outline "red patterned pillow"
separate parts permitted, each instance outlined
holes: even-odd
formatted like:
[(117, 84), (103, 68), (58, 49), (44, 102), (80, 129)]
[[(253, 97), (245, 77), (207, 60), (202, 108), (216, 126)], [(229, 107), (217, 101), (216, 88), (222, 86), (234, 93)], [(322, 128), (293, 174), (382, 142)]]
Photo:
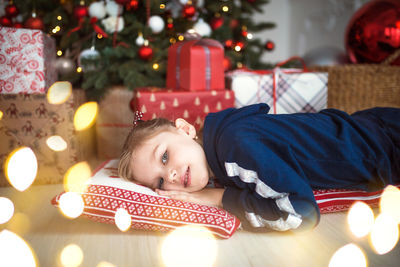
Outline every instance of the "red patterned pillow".
[[(313, 192), (321, 213), (330, 213), (343, 211), (347, 211), (355, 201), (362, 201), (366, 203), (372, 207), (377, 207), (379, 204), (380, 197), (383, 191), (383, 190), (372, 192), (368, 192), (356, 190), (332, 189), (327, 190), (314, 190)], [(400, 188), (400, 185), (396, 185), (396, 187)]]
[[(132, 221), (131, 228), (138, 229), (161, 231), (167, 231), (185, 225), (198, 225), (206, 227), (217, 236), (224, 238), (229, 238), (236, 230), (240, 225), (240, 221), (234, 216), (222, 209), (214, 207), (179, 201), (160, 196), (150, 189), (124, 180), (117, 175), (117, 168), (118, 160), (109, 160), (100, 165), (93, 175), (93, 177), (88, 181), (89, 185), (86, 191), (82, 195), (84, 202), (84, 208), (83, 215), (92, 220), (104, 223), (115, 224), (114, 218), (117, 208), (123, 208), (128, 211)], [(52, 204), (58, 206), (59, 200), (63, 192), (52, 199)]]

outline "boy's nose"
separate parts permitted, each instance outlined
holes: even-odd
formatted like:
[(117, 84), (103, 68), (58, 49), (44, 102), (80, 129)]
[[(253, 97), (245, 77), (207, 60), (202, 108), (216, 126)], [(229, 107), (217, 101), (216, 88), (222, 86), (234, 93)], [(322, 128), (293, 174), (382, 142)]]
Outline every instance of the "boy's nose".
[(168, 175), (168, 180), (170, 183), (174, 183), (177, 182), (178, 178), (177, 171), (174, 169), (170, 169)]

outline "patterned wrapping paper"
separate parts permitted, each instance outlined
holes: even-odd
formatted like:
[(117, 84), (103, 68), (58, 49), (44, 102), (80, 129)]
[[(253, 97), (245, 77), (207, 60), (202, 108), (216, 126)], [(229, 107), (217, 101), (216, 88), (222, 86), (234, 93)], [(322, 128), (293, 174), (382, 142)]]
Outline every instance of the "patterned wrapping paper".
[(45, 93), (48, 88), (57, 80), (57, 72), (54, 66), (56, 58), (56, 53), (55, 40), (51, 37), (39, 30), (23, 29), (9, 28), (0, 26), (0, 94), (33, 93)]
[(167, 76), (166, 87), (172, 89), (179, 89), (189, 91), (220, 90), (225, 90), (224, 69), (223, 63), (224, 55), (224, 48), (218, 41), (210, 39), (200, 39), (198, 40), (191, 40), (177, 43), (171, 46), (168, 51), (168, 57)]
[[(94, 154), (94, 136), (93, 127), (83, 131), (76, 132), (73, 124), (73, 118), (76, 110), (85, 100), (85, 95), (83, 90), (73, 90), (73, 94), (65, 103), (58, 105), (52, 105), (47, 102), (45, 94), (0, 94), (0, 109), (3, 113), (3, 117), (0, 121), (0, 186), (8, 186), (9, 184), (4, 175), (3, 165), (8, 155), (15, 149), (21, 146), (29, 146), (34, 152), (38, 161), (38, 174), (34, 183), (37, 184), (51, 184), (63, 182), (63, 176), (68, 169), (77, 162), (90, 160)], [(47, 138), (54, 135), (60, 135), (67, 143), (68, 147), (65, 151), (56, 152), (50, 149), (46, 143)]]
[(235, 106), (238, 107), (259, 103), (267, 103), (271, 108), (270, 113), (283, 114), (301, 112), (316, 112), (327, 107), (327, 90), (328, 74), (323, 72), (310, 72), (299, 69), (286, 69), (276, 68), (271, 71), (260, 71), (238, 70), (227, 73), (226, 76), (228, 85), (235, 93)]
[(193, 92), (176, 90), (166, 90), (162, 88), (150, 87), (146, 88), (139, 88), (135, 96), (134, 103), (135, 109), (143, 112), (143, 119), (146, 120), (158, 117), (164, 117), (171, 120), (174, 120), (178, 118), (183, 118), (190, 123), (194, 125), (196, 129), (200, 129), (202, 127), (205, 118), (208, 113), (220, 111), (234, 106), (234, 92), (230, 90), (217, 90)]

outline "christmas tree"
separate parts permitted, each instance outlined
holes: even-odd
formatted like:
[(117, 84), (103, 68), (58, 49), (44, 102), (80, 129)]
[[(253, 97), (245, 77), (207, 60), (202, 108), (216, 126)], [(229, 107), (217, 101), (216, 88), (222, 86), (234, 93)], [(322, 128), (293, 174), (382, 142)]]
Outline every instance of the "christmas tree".
[(185, 40), (187, 31), (196, 32), (200, 37), (216, 39), (225, 46), (225, 58), (224, 63), (226, 70), (244, 66), (255, 69), (267, 68), (271, 66), (260, 61), (262, 53), (273, 49), (273, 42), (262, 43), (259, 39), (254, 38), (254, 33), (275, 27), (273, 23), (267, 22), (255, 23), (251, 16), (256, 12), (262, 12), (262, 6), (268, 3), (268, 0), (119, 0), (112, 1), (66, 0), (55, 1), (43, 0), (15, 0), (3, 3), (4, 15), (0, 19), (0, 23), (5, 26), (41, 29), (56, 38), (58, 58), (56, 64), (59, 74), (59, 79), (71, 81), (75, 87), (80, 87), (86, 90), (89, 98), (99, 98), (109, 86), (122, 84), (132, 90), (137, 87), (148, 86), (165, 87), (165, 82), (168, 47), (173, 43)]

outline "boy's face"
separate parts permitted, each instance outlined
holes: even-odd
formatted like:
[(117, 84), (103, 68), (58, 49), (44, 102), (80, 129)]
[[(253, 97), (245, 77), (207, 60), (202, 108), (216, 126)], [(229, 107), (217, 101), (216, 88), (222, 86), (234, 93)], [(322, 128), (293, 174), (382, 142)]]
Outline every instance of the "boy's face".
[(186, 131), (178, 128), (171, 127), (171, 131), (164, 131), (158, 134), (146, 141), (132, 153), (131, 167), (133, 178), (138, 182), (153, 189), (171, 190), (178, 191), (193, 192), (201, 190), (207, 185), (209, 178), (208, 167), (206, 157), (202, 146), (195, 141), (193, 136)]

